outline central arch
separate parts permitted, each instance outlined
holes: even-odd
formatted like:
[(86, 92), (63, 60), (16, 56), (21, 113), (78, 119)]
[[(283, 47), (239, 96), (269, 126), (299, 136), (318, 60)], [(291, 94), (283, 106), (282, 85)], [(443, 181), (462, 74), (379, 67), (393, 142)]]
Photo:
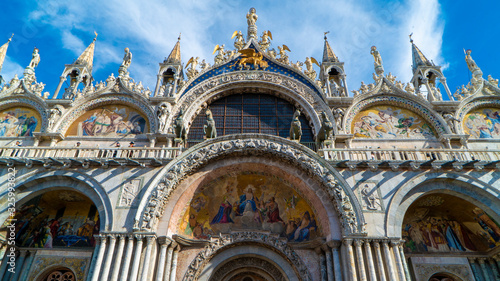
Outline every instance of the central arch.
[(337, 171), (328, 163), (312, 151), (297, 143), (282, 138), (265, 135), (243, 134), (235, 141), (232, 136), (222, 137), (207, 141), (192, 147), (165, 167), (157, 178), (147, 189), (141, 202), (135, 219), (134, 230), (153, 231), (157, 229), (159, 219), (163, 214), (172, 193), (179, 185), (182, 180), (214, 161), (236, 155), (262, 156), (266, 155), (292, 164), (300, 169), (320, 185), (326, 200), (331, 200), (337, 211), (341, 223), (343, 235), (360, 234), (364, 232), (364, 220), (359, 204), (352, 190)]

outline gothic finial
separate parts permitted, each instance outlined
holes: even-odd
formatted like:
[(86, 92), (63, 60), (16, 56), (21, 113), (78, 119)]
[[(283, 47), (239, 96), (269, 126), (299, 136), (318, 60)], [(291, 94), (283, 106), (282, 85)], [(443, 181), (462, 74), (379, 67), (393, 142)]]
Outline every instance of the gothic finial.
[(412, 42), (413, 44), (413, 38), (412, 40), (413, 31), (409, 36), (411, 44)]
[(329, 31), (325, 32), (324, 33), (324, 39), (327, 40), (327, 34), (331, 32)]
[(13, 32), (11, 36), (8, 40), (8, 42), (11, 42), (12, 39), (14, 35), (14, 34)]
[(96, 31), (94, 31), (95, 37), (93, 40), (95, 42), (97, 38), (98, 34)]
[(178, 40), (179, 42), (181, 39), (181, 33), (179, 33)]

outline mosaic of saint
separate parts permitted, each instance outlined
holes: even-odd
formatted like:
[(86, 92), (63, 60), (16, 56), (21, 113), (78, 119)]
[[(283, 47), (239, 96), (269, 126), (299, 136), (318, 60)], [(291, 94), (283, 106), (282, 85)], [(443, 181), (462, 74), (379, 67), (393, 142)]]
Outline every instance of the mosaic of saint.
[(184, 212), (179, 223), (179, 234), (198, 239), (208, 239), (212, 236), (237, 230), (263, 230), (278, 234), (292, 242), (302, 242), (318, 237), (319, 229), (313, 211), (306, 201), (293, 189), (291, 185), (278, 177), (256, 172), (250, 172), (222, 176), (204, 185), (198, 189)]
[(353, 118), (351, 130), (356, 138), (381, 138), (385, 139), (402, 138), (435, 138), (435, 133), (431, 126), (421, 117), (413, 112), (405, 109), (392, 106), (376, 106), (361, 111)]
[(33, 136), (33, 132), (40, 130), (41, 126), (41, 120), (40, 116), (37, 111), (29, 108), (23, 107), (16, 107), (18, 108), (13, 108), (0, 112), (0, 137), (12, 137), (29, 136)]
[(481, 109), (474, 110), (466, 114), (463, 122), (463, 126), (465, 133), (470, 135), (473, 138), (500, 138), (500, 109), (494, 108), (483, 108)]
[(424, 196), (413, 203), (406, 212), (403, 224), (402, 235), (406, 241), (405, 246), (405, 250), (409, 252), (458, 252), (485, 251), (500, 245), (500, 225), (495, 221), (484, 211), (472, 204), (460, 198), (454, 196), (441, 194), (433, 194)]
[(146, 119), (134, 110), (127, 106), (119, 105), (109, 105), (88, 111), (77, 119), (71, 126), (68, 131), (67, 135), (88, 136), (101, 136), (105, 137), (130, 136), (146, 133), (147, 129)]
[(96, 206), (85, 196), (75, 192), (74, 191), (51, 191), (32, 199), (16, 210), (15, 217), (17, 220), (15, 227), (16, 239), (16, 245), (20, 247), (51, 248), (56, 247), (90, 247), (95, 245), (94, 235), (99, 233), (99, 217)]

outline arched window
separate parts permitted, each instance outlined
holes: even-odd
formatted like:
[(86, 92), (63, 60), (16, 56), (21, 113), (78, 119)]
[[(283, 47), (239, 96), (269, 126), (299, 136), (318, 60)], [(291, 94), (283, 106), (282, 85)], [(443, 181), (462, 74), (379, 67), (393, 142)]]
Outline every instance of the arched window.
[[(296, 107), (286, 100), (271, 95), (243, 93), (232, 95), (218, 99), (209, 105), (215, 120), (218, 136), (246, 133), (258, 133), (278, 136), (286, 138), (289, 137), (290, 126)], [(189, 131), (188, 141), (191, 145), (203, 141), (204, 138), (203, 127), (206, 121), (206, 116), (203, 110), (195, 119)], [(312, 130), (303, 113), (300, 117), (302, 128), (301, 143), (308, 146), (313, 149), (314, 140)]]
[(60, 269), (59, 269), (51, 271), (46, 277), (41, 279), (43, 281), (72, 281), (76, 280), (74, 274), (71, 270), (64, 268)]

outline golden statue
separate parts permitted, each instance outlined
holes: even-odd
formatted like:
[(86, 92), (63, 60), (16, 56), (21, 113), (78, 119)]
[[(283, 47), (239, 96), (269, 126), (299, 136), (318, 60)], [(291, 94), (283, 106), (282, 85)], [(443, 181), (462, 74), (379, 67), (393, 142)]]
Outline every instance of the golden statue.
[(257, 13), (256, 15), (256, 10), (255, 8), (251, 8), (249, 12), (246, 17), (247, 18), (247, 22), (249, 26), (254, 25), (255, 25), (258, 18)]
[(239, 69), (242, 69), (243, 67), (248, 68), (247, 64), (251, 64), (253, 65), (255, 70), (259, 69), (259, 67), (265, 69), (269, 66), (267, 62), (263, 60), (263, 54), (259, 52), (255, 52), (255, 50), (253, 49), (245, 49), (238, 52), (242, 54), (240, 59), (238, 60), (237, 64)]
[(232, 36), (231, 38), (232, 40), (235, 36), (236, 37), (236, 41), (235, 39), (234, 45), (237, 50), (242, 50), (245, 45), (245, 41), (243, 37), (243, 35), (241, 31), (235, 31)]

